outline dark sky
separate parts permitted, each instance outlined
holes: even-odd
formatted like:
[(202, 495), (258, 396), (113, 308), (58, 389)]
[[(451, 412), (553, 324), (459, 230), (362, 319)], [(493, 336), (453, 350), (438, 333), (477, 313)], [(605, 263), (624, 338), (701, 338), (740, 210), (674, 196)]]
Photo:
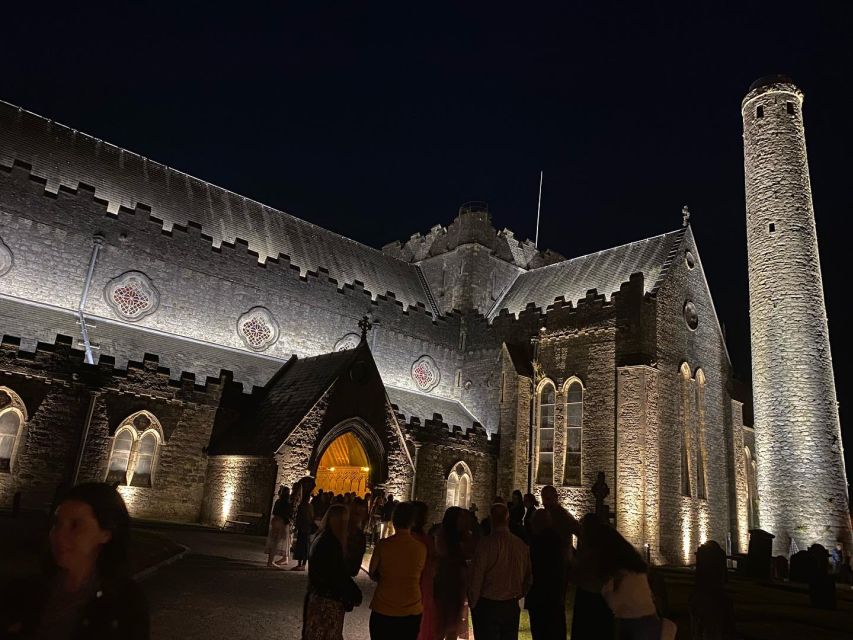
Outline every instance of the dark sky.
[[(683, 2), (675, 4), (627, 3), (623, 8), (599, 2), (519, 3), (299, 2), (262, 10), (259, 3), (134, 3), (134, 8), (117, 8), (117, 3), (60, 13), (40, 3), (11, 3), (0, 16), (1, 98), (376, 247), (451, 220), (460, 202), (487, 200), (496, 226), (533, 237), (539, 169), (546, 171), (540, 244), (572, 257), (679, 227), (681, 206), (688, 203), (705, 268), (739, 377), (749, 376), (748, 310), (740, 101), (754, 78), (771, 73), (789, 73), (806, 93), (805, 121), (838, 393), (844, 420), (853, 386), (853, 339), (843, 332), (853, 320), (847, 288), (849, 243), (846, 232), (853, 137), (853, 3), (772, 1), (759, 3)], [(853, 461), (853, 426), (848, 418), (845, 430), (849, 461)]]

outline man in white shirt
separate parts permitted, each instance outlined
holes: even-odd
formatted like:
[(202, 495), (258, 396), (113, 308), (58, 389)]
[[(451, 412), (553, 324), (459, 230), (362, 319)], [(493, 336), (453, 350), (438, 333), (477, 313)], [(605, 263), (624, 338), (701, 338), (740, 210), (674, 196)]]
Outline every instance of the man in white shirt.
[(529, 590), (532, 580), (531, 562), (527, 545), (509, 530), (509, 513), (505, 503), (496, 503), (491, 507), (490, 514), (492, 529), (490, 534), (479, 541), (473, 560), (468, 598), (472, 613), (474, 635), (477, 640), (506, 640), (518, 637), (520, 611), (518, 602)]

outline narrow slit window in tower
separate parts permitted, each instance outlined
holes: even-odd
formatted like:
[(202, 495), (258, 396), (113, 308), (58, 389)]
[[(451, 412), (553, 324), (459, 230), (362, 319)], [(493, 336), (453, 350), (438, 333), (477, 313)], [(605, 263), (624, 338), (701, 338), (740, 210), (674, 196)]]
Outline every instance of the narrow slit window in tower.
[(758, 106), (756, 109), (756, 117), (759, 118), (763, 118), (764, 114), (763, 106)]
[(776, 229), (776, 227), (775, 223), (770, 223), (768, 229), (770, 234), (771, 233), (775, 233)]
[(787, 113), (790, 115), (795, 115), (795, 108), (793, 103), (792, 102), (788, 102), (786, 103)]

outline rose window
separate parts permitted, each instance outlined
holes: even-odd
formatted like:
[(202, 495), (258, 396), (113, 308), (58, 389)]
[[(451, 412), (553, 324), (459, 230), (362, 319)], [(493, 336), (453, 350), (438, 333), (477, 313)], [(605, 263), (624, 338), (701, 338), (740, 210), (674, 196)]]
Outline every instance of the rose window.
[(354, 333), (348, 333), (341, 338), (334, 346), (334, 351), (338, 352), (356, 348), (360, 342), (360, 336)]
[(156, 311), (159, 304), (159, 294), (147, 276), (141, 272), (129, 271), (110, 281), (107, 285), (105, 291), (106, 300), (115, 313), (126, 320), (136, 321)]
[(7, 245), (0, 238), (0, 276), (4, 275), (13, 267), (13, 254)]
[(255, 307), (241, 316), (237, 324), (237, 331), (244, 343), (252, 350), (261, 351), (266, 349), (277, 341), (279, 333), (278, 325), (268, 310), (263, 307)]
[(429, 391), (436, 387), (440, 380), (440, 373), (436, 364), (432, 358), (428, 356), (421, 356), (413, 365), (411, 371), (411, 377), (417, 387), (423, 391)]

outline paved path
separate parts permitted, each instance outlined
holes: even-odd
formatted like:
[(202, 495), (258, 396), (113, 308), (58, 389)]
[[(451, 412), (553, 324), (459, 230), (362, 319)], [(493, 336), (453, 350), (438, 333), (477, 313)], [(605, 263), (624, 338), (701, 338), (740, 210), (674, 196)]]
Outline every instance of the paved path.
[[(303, 573), (268, 569), (263, 551), (264, 540), (258, 537), (182, 529), (163, 530), (170, 538), (191, 548), (183, 559), (163, 568), (142, 583), (151, 607), (152, 640), (227, 639), (288, 640), (301, 638), (302, 606), (307, 584), (307, 575)], [(362, 572), (357, 581), (364, 595), (364, 604), (346, 617), (344, 636), (347, 640), (368, 640), (368, 605), (373, 589), (372, 584)]]

